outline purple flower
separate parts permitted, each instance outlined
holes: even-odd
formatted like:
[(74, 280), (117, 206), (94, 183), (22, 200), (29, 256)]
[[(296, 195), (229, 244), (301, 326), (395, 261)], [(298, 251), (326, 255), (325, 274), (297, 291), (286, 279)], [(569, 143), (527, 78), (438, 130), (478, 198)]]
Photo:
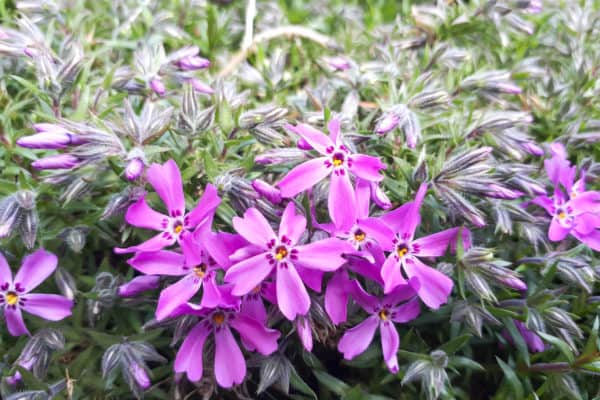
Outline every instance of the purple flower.
[[(310, 299), (303, 282), (310, 284), (311, 270), (322, 271), (333, 271), (340, 267), (345, 261), (341, 254), (354, 251), (352, 247), (338, 238), (330, 238), (300, 246), (296, 244), (306, 229), (306, 219), (301, 215), (296, 215), (294, 203), (289, 202), (283, 213), (277, 236), (266, 219), (257, 209), (251, 208), (246, 211), (243, 218), (235, 217), (233, 221), (234, 229), (252, 245), (249, 249), (241, 249), (250, 256), (229, 268), (226, 273), (224, 281), (234, 283), (232, 294), (238, 297), (247, 294), (261, 283), (275, 270), (276, 296), (279, 308), (286, 318), (293, 321), (297, 315), (304, 315), (309, 311)], [(308, 270), (301, 277), (297, 268)], [(316, 278), (320, 283), (320, 275)]]
[(181, 174), (176, 164), (172, 159), (163, 164), (153, 164), (148, 168), (147, 175), (148, 181), (163, 201), (168, 211), (168, 216), (158, 212), (149, 207), (144, 196), (129, 207), (124, 218), (129, 224), (137, 227), (160, 231), (160, 233), (147, 241), (135, 246), (127, 248), (115, 248), (115, 252), (119, 254), (135, 252), (146, 252), (157, 251), (178, 242), (198, 226), (211, 221), (214, 212), (220, 203), (220, 199), (217, 194), (216, 188), (210, 184), (206, 186), (205, 191), (195, 208), (186, 215), (185, 202)]
[(189, 71), (207, 68), (210, 66), (210, 60), (197, 56), (187, 56), (182, 58), (175, 63), (178, 67), (185, 71)]
[(376, 157), (360, 154), (353, 154), (342, 142), (340, 132), (340, 120), (334, 119), (328, 123), (329, 136), (306, 124), (302, 124), (295, 126), (287, 125), (288, 129), (298, 134), (310, 144), (322, 156), (303, 163), (292, 169), (278, 184), (282, 196), (288, 198), (310, 188), (327, 176), (331, 176), (328, 205), (329, 213), (333, 222), (339, 227), (350, 227), (354, 222), (352, 215), (348, 214), (345, 209), (355, 209), (354, 201), (355, 197), (349, 173), (369, 182), (379, 182), (384, 178), (379, 172), (387, 167)]
[[(427, 189), (427, 184), (422, 184), (419, 189), (414, 200), (383, 216), (382, 220), (390, 227), (388, 242), (380, 241), (385, 250), (391, 251), (381, 270), (385, 293), (389, 293), (399, 285), (405, 284), (406, 280), (403, 276), (402, 271), (409, 279), (414, 277), (418, 278), (419, 284), (418, 295), (427, 306), (434, 309), (439, 308), (441, 304), (445, 303), (453, 287), (452, 280), (439, 271), (424, 264), (419, 258), (424, 257), (429, 258), (442, 256), (449, 245), (457, 240), (457, 236), (462, 229), (463, 240), (465, 247), (469, 247), (469, 231), (463, 228), (452, 228), (424, 237), (415, 239), (414, 235), (421, 219), (419, 210)], [(385, 244), (391, 241), (392, 245), (388, 248)]]
[(549, 228), (548, 236), (551, 241), (560, 241), (570, 234), (596, 251), (600, 251), (600, 202), (600, 191), (585, 191), (585, 174), (575, 183), (576, 167), (571, 165), (567, 158), (565, 149), (560, 143), (552, 143), (551, 148), (552, 158), (545, 161), (545, 169), (550, 180), (554, 185), (554, 196), (550, 197), (543, 195), (534, 198), (531, 202), (544, 208), (552, 218)]
[(35, 294), (30, 292), (45, 280), (57, 268), (57, 259), (55, 255), (41, 249), (23, 259), (22, 266), (13, 279), (11, 269), (0, 252), (0, 305), (4, 310), (4, 315), (9, 333), (14, 336), (29, 334), (22, 317), (22, 310), (50, 321), (56, 321), (61, 320), (70, 315), (74, 303), (66, 297), (53, 294)]
[(190, 381), (195, 382), (201, 379), (203, 375), (203, 368), (204, 344), (211, 334), (214, 336), (215, 347), (214, 358), (214, 371), (217, 383), (221, 386), (227, 388), (242, 383), (246, 374), (246, 364), (243, 354), (232, 333), (231, 328), (235, 329), (239, 334), (244, 346), (255, 350), (264, 355), (269, 355), (278, 349), (277, 340), (281, 334), (276, 330), (270, 329), (244, 312), (225, 308), (203, 309), (199, 310), (191, 305), (186, 305), (180, 308), (179, 312), (195, 314), (201, 317), (200, 322), (191, 330), (178, 351), (174, 364), (174, 370), (178, 373), (185, 372)]
[(420, 312), (420, 306), (413, 286), (418, 286), (418, 282), (412, 279), (409, 283), (397, 286), (392, 292), (382, 298), (378, 298), (365, 292), (357, 281), (352, 281), (351, 293), (354, 300), (362, 308), (371, 315), (362, 322), (346, 331), (338, 344), (338, 350), (343, 353), (345, 359), (350, 360), (362, 353), (366, 350), (372, 341), (376, 330), (379, 326), (383, 358), (390, 372), (398, 373), (398, 365), (397, 354), (401, 340), (393, 323), (404, 323), (416, 318)]
[(39, 170), (52, 169), (71, 169), (79, 165), (79, 159), (73, 155), (67, 154), (60, 154), (58, 155), (50, 156), (42, 158), (37, 160), (32, 163), (32, 167)]

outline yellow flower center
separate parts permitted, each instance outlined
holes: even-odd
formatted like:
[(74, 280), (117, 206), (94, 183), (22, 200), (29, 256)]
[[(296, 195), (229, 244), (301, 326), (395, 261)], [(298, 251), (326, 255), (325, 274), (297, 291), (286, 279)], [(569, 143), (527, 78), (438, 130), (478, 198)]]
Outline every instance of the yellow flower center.
[(195, 273), (197, 277), (202, 278), (206, 275), (207, 266), (205, 264), (201, 264), (200, 266), (193, 268), (193, 272)]
[(408, 253), (408, 247), (404, 245), (402, 245), (397, 248), (397, 253), (398, 257), (402, 258), (403, 257)]
[(176, 234), (180, 234), (181, 233), (183, 229), (183, 225), (179, 223), (180, 224), (178, 224), (174, 227), (174, 231)]
[(334, 166), (338, 167), (342, 165), (344, 161), (344, 155), (340, 153), (336, 153), (332, 158), (332, 162)]
[(354, 234), (354, 238), (357, 242), (361, 242), (365, 240), (366, 237), (366, 233), (360, 230), (357, 230)]
[(280, 261), (286, 257), (287, 257), (288, 253), (287, 249), (283, 246), (279, 246), (276, 250), (275, 254), (275, 258), (279, 261)]
[(383, 309), (384, 310), (379, 311), (378, 315), (381, 320), (383, 321), (387, 321), (389, 317), (389, 312), (387, 310)]
[(558, 216), (558, 218), (562, 220), (566, 218), (566, 213), (564, 212), (560, 212)]
[(578, 195), (576, 191), (572, 191), (570, 194), (570, 198), (572, 198), (572, 199), (577, 197), (577, 195)]
[(223, 324), (225, 320), (225, 316), (224, 313), (220, 312), (216, 312), (218, 313), (213, 314), (212, 318), (214, 323), (217, 325), (219, 325)]
[(257, 285), (251, 292), (254, 294), (258, 294), (261, 290), (261, 286), (259, 285)]
[(15, 292), (8, 292), (6, 295), (6, 301), (8, 305), (15, 305), (18, 301), (19, 297), (18, 296)]

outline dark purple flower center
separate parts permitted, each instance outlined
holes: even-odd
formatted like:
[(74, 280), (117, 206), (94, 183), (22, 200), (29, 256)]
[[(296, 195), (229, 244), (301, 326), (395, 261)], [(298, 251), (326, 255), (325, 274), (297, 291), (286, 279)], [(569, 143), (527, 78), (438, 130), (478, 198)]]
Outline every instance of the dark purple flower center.
[(359, 229), (357, 229), (354, 233), (354, 237), (355, 241), (359, 242), (363, 242), (364, 241), (366, 237), (366, 233), (363, 231)]
[(212, 315), (212, 320), (214, 324), (218, 326), (222, 325), (225, 321), (225, 314), (222, 312), (217, 312)]

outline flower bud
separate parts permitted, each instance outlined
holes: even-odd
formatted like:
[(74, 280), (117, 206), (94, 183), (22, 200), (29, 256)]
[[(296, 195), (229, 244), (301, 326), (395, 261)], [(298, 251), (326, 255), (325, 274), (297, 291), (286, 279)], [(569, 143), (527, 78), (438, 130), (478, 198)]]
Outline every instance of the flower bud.
[(200, 93), (209, 94), (209, 95), (215, 93), (215, 91), (213, 88), (199, 80), (195, 78), (192, 78), (188, 80), (192, 87), (195, 91)]
[(381, 208), (385, 210), (391, 208), (392, 204), (388, 196), (384, 192), (379, 185), (375, 182), (370, 182), (371, 195), (371, 199)]
[(61, 155), (50, 156), (37, 160), (32, 163), (32, 167), (39, 170), (52, 169), (71, 169), (79, 165), (79, 159), (73, 155), (67, 154), (59, 154)]
[(76, 284), (74, 279), (72, 275), (65, 269), (61, 267), (58, 267), (54, 275), (55, 282), (60, 292), (66, 297), (71, 300), (73, 300), (77, 291)]
[(384, 135), (397, 128), (402, 121), (402, 116), (394, 112), (388, 112), (383, 114), (381, 118), (379, 119), (377, 124), (374, 130), (374, 132), (380, 135)]
[(190, 71), (207, 68), (211, 64), (209, 60), (198, 56), (187, 56), (182, 58), (175, 63), (178, 67), (185, 71)]
[(282, 196), (281, 195), (280, 190), (264, 181), (259, 179), (257, 179), (252, 182), (252, 186), (257, 193), (269, 201), (274, 204), (280, 204), (282, 200)]
[(275, 149), (269, 150), (262, 154), (255, 157), (255, 163), (263, 165), (279, 164), (284, 163), (295, 163), (303, 161), (306, 159), (306, 154), (302, 150), (295, 148), (279, 148)]
[(19, 138), (16, 142), (18, 146), (34, 149), (59, 149), (64, 148), (70, 145), (75, 145), (82, 144), (83, 140), (78, 136), (65, 131), (63, 132), (42, 132), (32, 135)]
[(160, 78), (153, 78), (150, 82), (150, 87), (154, 92), (160, 96), (164, 96), (166, 92), (166, 88), (164, 84)]
[(145, 369), (138, 364), (133, 362), (130, 367), (132, 374), (137, 384), (143, 389), (147, 389), (151, 384), (149, 377)]
[(127, 283), (119, 286), (118, 291), (119, 296), (124, 297), (133, 297), (143, 292), (159, 288), (160, 277), (153, 275), (142, 275), (132, 279)]
[(343, 71), (347, 70), (351, 68), (351, 65), (348, 59), (345, 58), (340, 56), (335, 56), (333, 57), (324, 57), (323, 59), (327, 64), (329, 67), (335, 71)]
[(296, 145), (299, 149), (308, 151), (313, 150), (313, 147), (303, 138), (301, 138), (297, 140)]
[(136, 157), (128, 161), (125, 170), (125, 177), (129, 180), (134, 180), (138, 178), (142, 174), (144, 170), (144, 163), (142, 159)]

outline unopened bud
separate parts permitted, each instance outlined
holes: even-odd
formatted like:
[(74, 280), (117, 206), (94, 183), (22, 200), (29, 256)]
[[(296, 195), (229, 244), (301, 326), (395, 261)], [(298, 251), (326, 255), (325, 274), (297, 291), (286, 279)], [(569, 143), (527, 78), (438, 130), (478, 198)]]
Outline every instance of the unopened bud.
[(166, 92), (166, 88), (163, 82), (160, 78), (153, 78), (150, 82), (150, 87), (154, 92), (160, 96), (164, 96)]
[(132, 279), (127, 283), (119, 286), (118, 291), (119, 296), (124, 297), (133, 297), (143, 292), (159, 288), (160, 277), (153, 275), (142, 275)]
[(79, 159), (73, 155), (67, 154), (59, 154), (61, 155), (50, 156), (37, 160), (32, 163), (32, 167), (39, 170), (54, 169), (71, 169), (79, 165)]
[(257, 179), (252, 182), (252, 186), (256, 192), (269, 201), (274, 204), (278, 204), (282, 202), (282, 198), (280, 190), (264, 181), (259, 179)]

